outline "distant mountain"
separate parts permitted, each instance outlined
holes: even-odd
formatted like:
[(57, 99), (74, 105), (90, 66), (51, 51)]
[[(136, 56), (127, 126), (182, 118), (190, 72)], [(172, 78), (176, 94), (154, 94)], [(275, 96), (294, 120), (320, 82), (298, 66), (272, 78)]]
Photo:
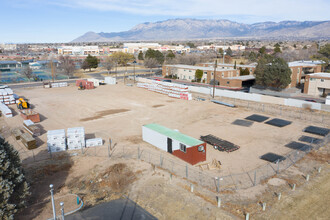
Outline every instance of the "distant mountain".
[(330, 21), (302, 21), (304, 22), (294, 21), (267, 22), (248, 24), (239, 23), (227, 20), (215, 20), (193, 19), (171, 19), (169, 20), (156, 22), (152, 23), (150, 22), (137, 25), (130, 30), (121, 32), (103, 33), (88, 32), (74, 40), (71, 42), (95, 42), (118, 41), (143, 40), (184, 40), (220, 38), (226, 37), (249, 38), (267, 39), (276, 38), (300, 39), (323, 38), (330, 38)]

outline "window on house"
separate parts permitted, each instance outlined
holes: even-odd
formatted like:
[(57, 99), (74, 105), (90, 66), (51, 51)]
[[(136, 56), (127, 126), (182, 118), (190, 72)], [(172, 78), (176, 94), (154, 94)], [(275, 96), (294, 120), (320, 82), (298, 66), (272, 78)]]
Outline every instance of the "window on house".
[(324, 82), (324, 79), (321, 79), (321, 82)]
[(207, 72), (204, 72), (204, 74), (207, 74)]
[(191, 76), (189, 76), (189, 80), (191, 80)]
[(185, 153), (186, 153), (186, 145), (185, 145), (181, 143), (180, 144), (180, 150)]
[(222, 77), (224, 77), (224, 73), (222, 73)]
[(213, 72), (211, 72), (212, 77), (213, 76)]
[(227, 81), (227, 85), (228, 84), (231, 82)]

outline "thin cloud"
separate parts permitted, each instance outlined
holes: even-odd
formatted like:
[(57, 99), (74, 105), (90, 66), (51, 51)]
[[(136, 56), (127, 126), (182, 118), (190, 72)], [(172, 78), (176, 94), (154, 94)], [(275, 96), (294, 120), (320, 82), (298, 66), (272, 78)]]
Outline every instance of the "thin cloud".
[[(276, 21), (283, 20), (330, 20), (330, 13), (328, 13), (330, 6), (330, 1), (326, 0), (313, 0), (315, 1), (305, 0), (233, 0), (229, 1), (225, 0), (168, 0), (164, 1), (158, 0), (50, 0), (46, 0), (42, 1), (38, 0), (34, 0), (34, 3), (47, 4), (53, 4), (63, 7), (80, 8), (92, 10), (107, 11), (113, 11), (139, 15), (154, 16), (196, 17), (215, 16), (219, 17), (229, 15), (267, 17), (273, 17)], [(15, 0), (20, 2), (24, 2), (24, 0)]]

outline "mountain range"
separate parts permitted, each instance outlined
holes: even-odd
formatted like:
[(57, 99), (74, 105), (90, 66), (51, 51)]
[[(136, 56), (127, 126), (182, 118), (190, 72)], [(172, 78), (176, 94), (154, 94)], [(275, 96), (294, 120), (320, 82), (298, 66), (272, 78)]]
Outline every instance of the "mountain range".
[(101, 32), (102, 33), (89, 32), (73, 40), (72, 42), (98, 42), (121, 41), (139, 41), (162, 40), (187, 40), (210, 39), (218, 39), (231, 37), (234, 38), (261, 39), (329, 39), (330, 37), (330, 21), (292, 21), (270, 22), (265, 22), (250, 24), (238, 23), (233, 21), (227, 20), (189, 19), (170, 19), (163, 21), (142, 23), (137, 25), (128, 31), (107, 33)]

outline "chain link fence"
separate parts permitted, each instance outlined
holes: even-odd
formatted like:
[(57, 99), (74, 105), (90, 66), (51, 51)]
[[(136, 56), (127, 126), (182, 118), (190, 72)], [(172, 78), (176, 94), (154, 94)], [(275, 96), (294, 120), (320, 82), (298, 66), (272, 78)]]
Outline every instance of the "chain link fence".
[(223, 102), (237, 106), (243, 107), (253, 111), (274, 115), (277, 117), (281, 117), (293, 119), (297, 119), (320, 124), (327, 126), (330, 125), (330, 113), (310, 109), (307, 105), (305, 109), (304, 109), (287, 106), (278, 105), (274, 104), (262, 103), (252, 101), (222, 97), (216, 97), (215, 99)]
[(29, 163), (52, 159), (75, 156), (87, 156), (100, 157), (112, 159), (135, 159), (144, 161), (151, 164), (160, 169), (166, 170), (169, 174), (183, 178), (194, 184), (214, 192), (219, 192), (225, 190), (230, 190), (245, 189), (259, 184), (263, 181), (277, 174), (282, 171), (287, 169), (296, 163), (312, 150), (317, 150), (330, 142), (330, 134), (329, 134), (316, 144), (305, 145), (299, 149), (292, 151), (285, 155), (285, 160), (274, 163), (268, 163), (252, 170), (240, 173), (232, 174), (225, 176), (216, 176), (209, 172), (200, 169), (182, 161), (167, 153), (160, 153), (156, 150), (142, 149), (138, 146), (117, 146), (113, 147), (108, 144), (99, 147), (83, 148), (79, 150), (67, 151), (55, 153), (49, 152), (47, 150), (41, 151), (35, 154), (34, 150), (22, 152), (19, 152), (23, 163)]

